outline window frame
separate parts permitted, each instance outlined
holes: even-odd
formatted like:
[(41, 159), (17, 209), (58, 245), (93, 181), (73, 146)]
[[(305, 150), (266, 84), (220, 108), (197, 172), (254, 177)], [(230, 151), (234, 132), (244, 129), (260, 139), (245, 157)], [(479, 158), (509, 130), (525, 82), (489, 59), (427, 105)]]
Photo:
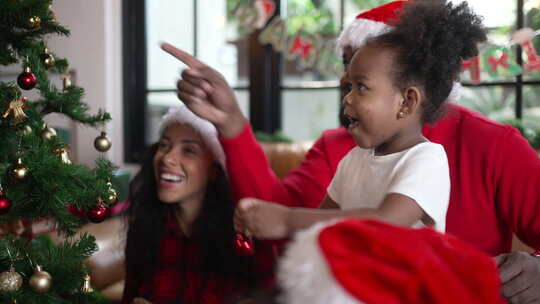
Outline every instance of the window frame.
[[(147, 89), (147, 69), (145, 0), (123, 0), (122, 4), (123, 22), (123, 73), (124, 137), (124, 159), (126, 163), (140, 162), (146, 149), (145, 139), (147, 126), (146, 115), (148, 107), (147, 98), (148, 93), (165, 92), (176, 92), (176, 88), (166, 89)], [(261, 30), (256, 30), (248, 36), (248, 44), (249, 66), (261, 67), (257, 69), (249, 69), (249, 84), (245, 86), (235, 86), (234, 90), (249, 90), (249, 112), (251, 124), (254, 130), (271, 133), (281, 129), (282, 121), (282, 91), (287, 90), (313, 90), (334, 88), (339, 91), (339, 82), (325, 82), (309, 81), (296, 85), (282, 85), (282, 54), (274, 51), (270, 45), (261, 45), (257, 38)], [(515, 118), (519, 119), (523, 118), (523, 86), (540, 86), (540, 80), (523, 80), (523, 76), (517, 75), (514, 81), (482, 81), (477, 84), (467, 82), (461, 83), (465, 87), (478, 88), (496, 86), (506, 86), (515, 88)], [(197, 0), (193, 0), (193, 23), (194, 55), (197, 56), (197, 23)], [(517, 21), (516, 28), (524, 28), (524, 0), (516, 0), (517, 10)], [(343, 29), (345, 10), (345, 0), (339, 0), (340, 9), (339, 28)], [(516, 46), (516, 61), (521, 67), (523, 63), (521, 46)], [(272, 18), (280, 17), (282, 0), (275, 0), (276, 8), (275, 14)], [(336, 105), (338, 108), (341, 100), (336, 100)]]

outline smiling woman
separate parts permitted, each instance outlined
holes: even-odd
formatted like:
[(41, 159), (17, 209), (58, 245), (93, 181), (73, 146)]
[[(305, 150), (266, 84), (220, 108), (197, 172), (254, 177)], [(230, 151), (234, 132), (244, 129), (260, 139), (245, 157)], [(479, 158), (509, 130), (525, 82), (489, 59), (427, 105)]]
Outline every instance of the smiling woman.
[(257, 248), (257, 255), (246, 255), (235, 246), (235, 234), (232, 221), (234, 207), (224, 169), (225, 157), (217, 138), (217, 131), (210, 123), (198, 117), (183, 106), (171, 110), (164, 116), (161, 124), (159, 141), (152, 146), (142, 165), (141, 170), (132, 182), (128, 199), (130, 204), (126, 212), (128, 231), (126, 249), (126, 283), (122, 303), (145, 303), (149, 301), (154, 304), (175, 302), (196, 303), (201, 299), (206, 303), (223, 303), (227, 300), (246, 295), (253, 289), (259, 288), (266, 275), (270, 275), (270, 262), (258, 262), (265, 250)]

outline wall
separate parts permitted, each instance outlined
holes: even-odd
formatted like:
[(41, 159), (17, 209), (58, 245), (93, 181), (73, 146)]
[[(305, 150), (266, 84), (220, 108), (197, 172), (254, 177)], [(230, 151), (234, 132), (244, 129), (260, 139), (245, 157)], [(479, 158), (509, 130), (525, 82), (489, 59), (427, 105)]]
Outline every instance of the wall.
[[(52, 7), (59, 23), (64, 25), (72, 31), (70, 37), (51, 36), (48, 43), (49, 49), (60, 57), (65, 57), (70, 64), (70, 68), (76, 71), (76, 83), (85, 89), (86, 93), (84, 100), (91, 108), (91, 113), (95, 113), (100, 107), (111, 113), (113, 119), (105, 128), (113, 144), (111, 149), (106, 153), (106, 157), (110, 159), (119, 166), (123, 165), (123, 137), (121, 54), (121, 0), (95, 0), (91, 1), (79, 0), (54, 0)], [(77, 126), (75, 148), (73, 157), (78, 163), (93, 166), (95, 160), (100, 154), (93, 146), (93, 140), (100, 134), (99, 130), (82, 126)]]

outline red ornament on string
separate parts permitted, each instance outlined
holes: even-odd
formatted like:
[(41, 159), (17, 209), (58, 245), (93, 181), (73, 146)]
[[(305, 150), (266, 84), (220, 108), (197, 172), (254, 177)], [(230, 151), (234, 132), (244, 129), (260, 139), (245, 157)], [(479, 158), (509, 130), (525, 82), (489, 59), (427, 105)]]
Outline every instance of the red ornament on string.
[(84, 217), (85, 215), (85, 210), (81, 208), (79, 208), (75, 205), (73, 204), (69, 204), (68, 209), (70, 213), (79, 217)]
[(12, 205), (11, 201), (6, 197), (4, 193), (0, 192), (0, 215), (2, 215), (8, 213)]
[(25, 90), (30, 90), (34, 88), (37, 82), (37, 78), (36, 77), (31, 71), (29, 67), (26, 67), (24, 71), (20, 74), (19, 75), (17, 79), (17, 82), (20, 87)]
[(86, 215), (89, 220), (94, 223), (99, 223), (105, 220), (109, 216), (110, 212), (110, 208), (109, 208), (103, 204), (100, 204), (95, 207), (87, 210)]
[(237, 233), (235, 239), (234, 250), (237, 255), (244, 256), (254, 255), (254, 250), (253, 241), (251, 238), (244, 235), (240, 233)]

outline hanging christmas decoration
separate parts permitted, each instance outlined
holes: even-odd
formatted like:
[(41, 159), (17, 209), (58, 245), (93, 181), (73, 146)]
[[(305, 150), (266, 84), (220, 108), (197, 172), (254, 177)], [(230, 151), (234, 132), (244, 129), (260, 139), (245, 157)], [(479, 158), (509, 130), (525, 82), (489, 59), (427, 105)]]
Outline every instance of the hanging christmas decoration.
[(52, 128), (45, 124), (41, 132), (41, 137), (46, 140), (49, 140), (57, 135), (56, 130)]
[(22, 277), (19, 273), (15, 271), (15, 269), (13, 265), (11, 265), (9, 270), (4, 272), (0, 273), (0, 293), (13, 292), (17, 291), (19, 290), (21, 286), (23, 281)]
[(11, 176), (13, 180), (17, 183), (19, 183), (23, 181), (27, 178), (29, 174), (29, 170), (23, 163), (21, 158), (18, 158), (15, 164), (11, 170)]
[(462, 69), (464, 70), (468, 70), (470, 74), (470, 78), (473, 83), (479, 83), (481, 79), (480, 68), (480, 60), (479, 56), (476, 56), (470, 59), (462, 61)]
[(86, 293), (90, 293), (94, 291), (92, 287), (91, 286), (91, 279), (89, 275), (87, 274), (86, 274), (83, 279), (83, 284), (81, 287), (81, 292)]
[(0, 183), (0, 215), (4, 215), (4, 214), (8, 213), (12, 205), (11, 201), (9, 200), (5, 194), (1, 185)]
[(103, 221), (109, 216), (110, 212), (110, 208), (109, 208), (105, 205), (103, 203), (101, 199), (98, 200), (98, 205), (94, 207), (87, 210), (86, 215), (88, 219), (89, 220), (94, 223), (99, 223)]
[(107, 136), (106, 132), (103, 131), (99, 136), (95, 138), (94, 145), (95, 149), (101, 152), (105, 152), (109, 150), (112, 145), (111, 141), (109, 139)]
[(84, 217), (85, 215), (85, 210), (81, 208), (79, 208), (74, 204), (70, 204), (72, 203), (68, 204), (68, 208), (69, 212), (76, 216), (80, 217)]
[(22, 89), (26, 90), (30, 90), (34, 88), (37, 83), (37, 79), (35, 75), (34, 75), (31, 70), (27, 65), (22, 73), (18, 75), (17, 79), (17, 83)]
[(66, 74), (62, 76), (63, 90), (65, 90), (72, 85), (71, 78), (72, 77), (68, 74)]
[(37, 265), (34, 274), (30, 277), (29, 281), (29, 285), (32, 290), (37, 293), (45, 293), (49, 291), (52, 285), (52, 276), (47, 272), (42, 270), (42, 267), (39, 265)]
[(522, 69), (516, 62), (512, 57), (509, 49), (505, 47), (496, 46), (488, 49), (484, 54), (484, 64), (488, 69), (488, 74), (492, 77), (498, 77), (502, 75), (516, 76), (522, 73)]
[(532, 40), (536, 35), (534, 30), (530, 28), (523, 28), (514, 32), (512, 36), (512, 42), (520, 44), (524, 51), (527, 56), (527, 62), (524, 63), (525, 70), (530, 71), (535, 71), (540, 70), (540, 57), (537, 52), (533, 45)]
[(11, 101), (9, 105), (7, 110), (3, 113), (2, 118), (7, 118), (11, 113), (12, 117), (12, 120), (13, 124), (17, 124), (22, 122), (27, 119), (28, 116), (24, 113), (23, 108), (25, 107), (26, 97), (21, 96), (18, 99)]
[(253, 255), (254, 253), (254, 249), (253, 242), (252, 238), (243, 234), (239, 233), (237, 233), (235, 239), (234, 250), (237, 255), (244, 256)]
[(119, 197), (117, 192), (113, 187), (111, 182), (109, 182), (107, 183), (108, 187), (108, 194), (106, 197), (105, 202), (110, 206), (115, 204), (119, 201)]
[(46, 48), (45, 47), (44, 52), (41, 56), (42, 61), (47, 70), (51, 68), (54, 67), (55, 63), (55, 60), (53, 55), (48, 52), (50, 51)]
[(39, 28), (41, 25), (41, 18), (38, 16), (33, 16), (29, 18), (26, 25), (26, 29), (30, 30), (34, 30), (39, 29)]
[(26, 97), (21, 96), (21, 97), (16, 100), (11, 101), (9, 105), (7, 110), (3, 113), (2, 118), (7, 118), (11, 113), (12, 117), (12, 120), (13, 124), (17, 124), (22, 122), (27, 119), (28, 116), (24, 113), (23, 109), (26, 105), (25, 106)]
[(72, 164), (71, 159), (70, 161), (69, 155), (67, 149), (63, 148), (59, 148), (61, 149), (57, 149), (53, 150), (53, 153), (57, 154), (60, 158), (62, 162), (63, 163), (68, 165)]
[(279, 18), (274, 18), (264, 29), (261, 33), (258, 38), (259, 42), (264, 45), (269, 43), (273, 47), (276, 52), (282, 52), (285, 48), (287, 44), (287, 25), (283, 19)]
[(22, 127), (21, 131), (23, 135), (23, 136), (27, 136), (31, 134), (33, 130), (32, 129), (29, 125), (24, 125), (26, 126)]

